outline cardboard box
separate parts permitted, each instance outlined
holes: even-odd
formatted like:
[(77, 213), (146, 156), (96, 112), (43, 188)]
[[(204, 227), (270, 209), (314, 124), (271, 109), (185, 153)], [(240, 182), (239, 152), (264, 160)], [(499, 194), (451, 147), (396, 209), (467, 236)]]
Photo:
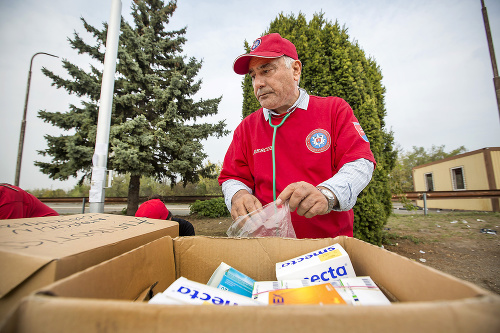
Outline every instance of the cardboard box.
[[(14, 315), (4, 328), (4, 332), (156, 332), (166, 330), (174, 332), (301, 332), (305, 331), (328, 332), (500, 332), (500, 297), (479, 287), (377, 247), (352, 238), (340, 237), (333, 239), (308, 239), (304, 240), (271, 238), (238, 239), (226, 238), (192, 237), (172, 239), (164, 237), (122, 255), (61, 280), (24, 299)], [(394, 302), (391, 306), (366, 307), (305, 305), (244, 307), (239, 306), (157, 305), (139, 301), (154, 287), (154, 294), (164, 290), (180, 276), (201, 283), (206, 283), (220, 263), (224, 262), (254, 279), (263, 281), (275, 279), (275, 263), (339, 242), (348, 253), (357, 275), (369, 275)]]
[(9, 312), (15, 308), (18, 301), (32, 292), (57, 280), (131, 250), (154, 240), (168, 235), (174, 237), (178, 236), (178, 226), (176, 222), (107, 214), (92, 214), (65, 216), (3, 220), (0, 224), (0, 322), (8, 316)]

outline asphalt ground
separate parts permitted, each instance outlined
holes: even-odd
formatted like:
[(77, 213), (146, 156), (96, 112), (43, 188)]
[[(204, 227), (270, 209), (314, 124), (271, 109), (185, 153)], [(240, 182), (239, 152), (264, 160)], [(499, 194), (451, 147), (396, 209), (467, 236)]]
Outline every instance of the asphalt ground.
[[(89, 203), (86, 203), (85, 208), (83, 210), (83, 203), (45, 203), (61, 215), (69, 215), (86, 213), (90, 213)], [(165, 206), (171, 211), (174, 216), (186, 216), (190, 214), (189, 204), (169, 204)], [(122, 203), (118, 204), (104, 204), (104, 213), (109, 214), (123, 212), (121, 211), (127, 207), (126, 203)]]
[[(85, 206), (85, 210), (82, 203), (45, 203), (50, 207), (57, 211), (61, 215), (69, 215), (86, 213), (90, 213), (89, 205), (87, 202)], [(166, 207), (171, 211), (174, 216), (186, 216), (190, 214), (189, 204), (183, 204), (173, 203), (171, 204), (166, 204)], [(395, 202), (393, 204), (393, 212), (396, 214), (424, 214), (422, 209), (417, 210), (409, 211), (403, 208), (402, 204)], [(126, 203), (122, 203), (120, 204), (105, 204), (104, 209), (104, 213), (110, 214), (111, 213), (119, 213), (126, 208)]]

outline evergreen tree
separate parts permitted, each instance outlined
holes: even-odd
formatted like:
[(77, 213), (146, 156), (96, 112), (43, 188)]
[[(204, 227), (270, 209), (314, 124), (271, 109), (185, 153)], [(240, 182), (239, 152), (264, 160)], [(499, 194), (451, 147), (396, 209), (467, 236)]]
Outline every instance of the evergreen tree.
[[(150, 176), (163, 181), (168, 180), (173, 187), (179, 180), (184, 186), (189, 182), (196, 182), (201, 177), (216, 177), (213, 165), (203, 166), (202, 162), (207, 156), (203, 151), (202, 140), (214, 135), (218, 137), (229, 134), (223, 121), (213, 124), (195, 122), (199, 118), (216, 114), (221, 98), (193, 101), (193, 95), (201, 88), (201, 81), (195, 78), (203, 63), (193, 58), (187, 59), (181, 54), (187, 28), (175, 31), (167, 31), (166, 27), (176, 8), (176, 1), (171, 1), (167, 4), (160, 0), (134, 0), (132, 6), (133, 26), (122, 19), (115, 80), (108, 163), (108, 168), (122, 174), (130, 174), (127, 214), (132, 216), (138, 208), (140, 182), (141, 176)], [(48, 149), (38, 152), (52, 157), (51, 163), (36, 162), (42, 171), (54, 179), (66, 179), (80, 171), (90, 174), (95, 143), (102, 71), (93, 65), (89, 73), (63, 59), (63, 65), (72, 79), (65, 79), (46, 69), (42, 72), (53, 80), (53, 85), (85, 99), (80, 107), (71, 104), (67, 112), (56, 112), (40, 111), (38, 116), (46, 122), (74, 133), (60, 136), (47, 135)], [(87, 54), (97, 62), (103, 63), (107, 31), (107, 24), (100, 30), (90, 25), (82, 18), (83, 26), (96, 40), (94, 45), (86, 44), (76, 31), (72, 39), (68, 39), (72, 48), (83, 54)]]
[[(391, 195), (388, 180), (388, 174), (394, 168), (396, 155), (393, 149), (393, 135), (385, 129), (384, 118), (386, 114), (384, 99), (385, 88), (381, 85), (382, 74), (374, 59), (367, 58), (357, 42), (350, 42), (346, 28), (341, 28), (337, 22), (333, 23), (324, 19), (324, 13), (315, 14), (311, 21), (307, 22), (304, 15), (300, 13), (296, 18), (293, 14), (286, 16), (281, 14), (271, 23), (269, 29), (263, 35), (270, 33), (277, 33), (294, 43), (303, 66), (300, 84), (309, 94), (320, 96), (339, 96), (349, 103), (369, 139), (377, 164), (372, 180), (360, 195), (354, 209), (354, 236), (374, 244), (381, 244), (383, 226), (387, 221), (392, 211)], [(243, 82), (243, 117), (261, 108), (253, 94), (250, 78), (245, 78)], [(246, 42), (245, 43), (246, 52), (250, 51)]]

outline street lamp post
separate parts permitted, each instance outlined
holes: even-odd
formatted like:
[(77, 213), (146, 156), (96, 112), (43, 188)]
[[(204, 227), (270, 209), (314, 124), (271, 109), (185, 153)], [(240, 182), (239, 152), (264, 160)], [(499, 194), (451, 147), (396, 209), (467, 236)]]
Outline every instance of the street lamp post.
[(481, 0), (483, 20), (485, 28), (488, 45), (493, 72), (493, 80), (496, 96), (497, 102), (497, 106), (499, 113), (500, 117), (500, 79), (497, 67), (497, 64), (493, 44), (489, 22), (487, 11), (486, 6), (485, 8), (484, 0)]
[(21, 167), (22, 157), (24, 142), (26, 123), (27, 108), (28, 104), (29, 95), (33, 61), (35, 57), (40, 54), (44, 54), (50, 56), (58, 58), (58, 56), (43, 52), (38, 52), (33, 55), (31, 59), (29, 72), (25, 100), (23, 117), (21, 125), (19, 144), (17, 160), (16, 168), (15, 181), (15, 186), (19, 186), (20, 172)]

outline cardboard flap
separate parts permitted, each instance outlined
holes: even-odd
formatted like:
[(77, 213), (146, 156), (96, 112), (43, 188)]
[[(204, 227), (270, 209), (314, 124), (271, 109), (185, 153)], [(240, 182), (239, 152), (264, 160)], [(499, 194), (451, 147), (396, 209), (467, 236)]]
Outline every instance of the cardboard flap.
[(175, 274), (172, 239), (168, 235), (121, 255), (60, 280), (38, 291), (41, 294), (69, 297), (116, 299), (135, 299), (141, 292), (155, 284), (155, 292), (165, 290), (175, 279)]
[[(26, 256), (21, 254), (9, 252), (3, 252), (0, 257), (0, 272), (2, 272), (2, 276), (0, 280), (0, 298), (2, 298), (41, 268), (53, 260), (52, 259), (41, 257)], [(9, 272), (9, 275), (4, 273)]]
[(153, 240), (169, 233), (173, 236), (178, 236), (178, 224), (174, 222), (107, 214), (91, 214), (18, 219), (7, 220), (0, 227), (0, 271), (2, 275), (0, 279), (0, 298), (4, 296), (28, 279), (45, 265), (55, 260), (68, 264), (58, 265), (55, 278), (65, 277), (79, 270), (102, 261), (107, 258), (123, 253), (121, 242), (126, 238), (131, 249), (143, 244), (145, 239)]

